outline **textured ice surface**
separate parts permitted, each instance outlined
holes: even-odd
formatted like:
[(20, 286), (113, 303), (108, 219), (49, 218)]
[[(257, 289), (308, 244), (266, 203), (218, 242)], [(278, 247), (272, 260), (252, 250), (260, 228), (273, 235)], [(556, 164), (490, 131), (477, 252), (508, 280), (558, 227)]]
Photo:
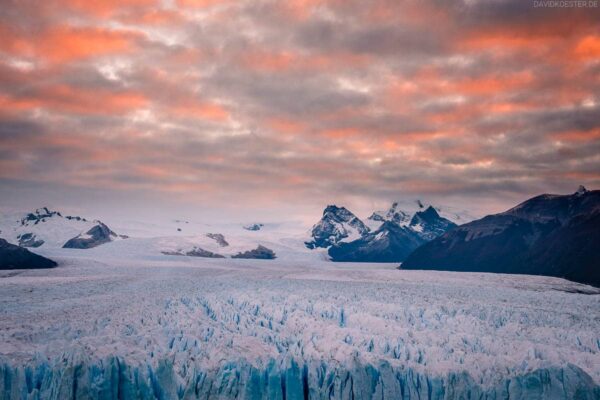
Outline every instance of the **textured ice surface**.
[(428, 271), (399, 271), (391, 265), (337, 264), (316, 261), (242, 260), (132, 255), (118, 259), (116, 250), (128, 243), (122, 240), (87, 251), (54, 250), (44, 253), (62, 263), (57, 269), (0, 273), (0, 399), (132, 398), (165, 399), (193, 398), (303, 399), (307, 398), (504, 399), (596, 399), (600, 397), (600, 297), (595, 289), (556, 278)]

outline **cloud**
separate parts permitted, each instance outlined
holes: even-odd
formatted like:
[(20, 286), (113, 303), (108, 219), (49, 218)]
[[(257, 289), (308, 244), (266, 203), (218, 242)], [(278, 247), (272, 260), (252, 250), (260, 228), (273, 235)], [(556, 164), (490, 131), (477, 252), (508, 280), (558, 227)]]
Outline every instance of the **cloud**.
[(48, 2), (8, 1), (0, 19), (0, 177), (25, 182), (53, 182), (58, 186), (104, 188), (109, 191), (148, 191), (172, 200), (172, 192), (214, 208), (239, 197), (247, 207), (267, 207), (300, 214), (329, 202), (348, 202), (360, 209), (400, 197), (420, 196), (463, 204), (466, 199), (479, 198), (482, 210), (489, 211), (536, 193), (568, 190), (580, 183), (596, 188), (599, 184), (600, 30), (593, 10), (536, 8), (526, 1), (315, 1), (190, 1), (162, 2), (150, 0), (96, 2), (53, 0)]

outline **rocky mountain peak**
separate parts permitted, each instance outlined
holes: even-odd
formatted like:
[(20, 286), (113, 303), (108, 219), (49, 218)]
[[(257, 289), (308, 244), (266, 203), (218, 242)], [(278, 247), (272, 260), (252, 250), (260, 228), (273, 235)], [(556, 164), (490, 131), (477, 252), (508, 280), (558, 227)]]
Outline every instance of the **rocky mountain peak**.
[(589, 191), (583, 185), (579, 185), (579, 186), (576, 192), (574, 193), (577, 195), (583, 195), (587, 193)]

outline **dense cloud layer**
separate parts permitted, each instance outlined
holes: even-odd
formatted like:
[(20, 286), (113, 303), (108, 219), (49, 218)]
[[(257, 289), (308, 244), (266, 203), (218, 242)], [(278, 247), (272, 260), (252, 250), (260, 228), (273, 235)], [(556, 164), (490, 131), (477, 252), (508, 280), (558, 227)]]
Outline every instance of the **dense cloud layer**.
[(101, 188), (111, 191), (146, 191), (169, 197), (174, 194), (211, 208), (241, 197), (246, 205), (275, 208), (283, 212), (312, 210), (329, 201), (352, 203), (359, 207), (402, 197), (423, 196), (461, 203), (467, 198), (481, 198), (480, 211), (494, 211), (536, 192), (569, 192), (579, 183), (598, 188), (600, 179), (600, 8), (542, 8), (527, 0), (378, 1), (302, 0), (283, 1), (141, 0), (91, 2), (83, 0), (5, 1), (0, 16), (0, 188), (3, 192), (38, 181), (73, 188)]

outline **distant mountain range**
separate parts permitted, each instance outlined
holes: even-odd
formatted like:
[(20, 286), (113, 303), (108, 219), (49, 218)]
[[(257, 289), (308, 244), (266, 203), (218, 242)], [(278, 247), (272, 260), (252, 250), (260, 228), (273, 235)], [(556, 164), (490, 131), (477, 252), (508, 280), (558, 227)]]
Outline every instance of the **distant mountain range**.
[(23, 247), (36, 248), (44, 246), (85, 249), (92, 248), (126, 236), (118, 235), (102, 222), (97, 220), (92, 221), (82, 217), (65, 215), (58, 211), (51, 210), (45, 206), (25, 214), (7, 216), (0, 221), (0, 236), (11, 242)]
[(346, 208), (330, 205), (325, 208), (321, 220), (313, 226), (311, 233), (311, 239), (305, 243), (307, 247), (313, 249), (319, 247), (328, 249), (328, 254), (333, 261), (373, 262), (395, 262), (404, 260), (407, 255), (424, 243), (454, 228), (457, 224), (448, 219), (441, 216), (433, 206), (425, 206), (418, 200), (405, 209), (401, 208), (399, 202), (394, 202), (389, 210), (375, 212), (364, 222)]
[(581, 186), (578, 191), (570, 195), (560, 195), (544, 194), (530, 199), (502, 213), (491, 215), (460, 226), (424, 244), (407, 257), (400, 267), (404, 269), (423, 269), (543, 275), (560, 277), (579, 282), (600, 286), (600, 190), (589, 191)]
[[(401, 269), (417, 269), (547, 275), (600, 286), (600, 190), (589, 191), (581, 186), (575, 193), (568, 195), (543, 194), (532, 198), (504, 212), (473, 220), (468, 213), (425, 204), (421, 202), (394, 202), (388, 210), (374, 212), (363, 221), (344, 206), (329, 205), (324, 209), (321, 219), (313, 226), (308, 239), (300, 232), (280, 230), (279, 225), (259, 224), (222, 226), (226, 231), (215, 233), (215, 226), (201, 226), (185, 221), (185, 234), (171, 226), (160, 235), (127, 240), (124, 247), (171, 255), (218, 258), (300, 258), (306, 261), (327, 259), (350, 262), (402, 262)], [(88, 249), (125, 238), (117, 234), (104, 223), (76, 216), (67, 216), (44, 207), (28, 213), (0, 217), (0, 239), (2, 268), (35, 268), (54, 266), (53, 262), (30, 252), (24, 248), (61, 249)]]

